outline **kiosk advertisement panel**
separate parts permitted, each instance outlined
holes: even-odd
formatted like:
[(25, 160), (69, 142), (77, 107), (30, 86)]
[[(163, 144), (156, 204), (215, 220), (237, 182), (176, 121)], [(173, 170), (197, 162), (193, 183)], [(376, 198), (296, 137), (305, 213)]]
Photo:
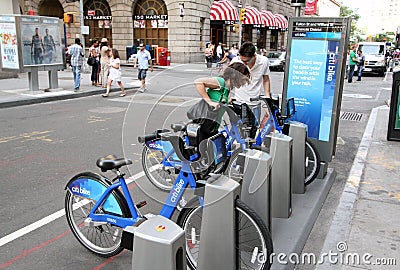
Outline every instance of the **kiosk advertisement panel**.
[(33, 16), (22, 16), (20, 22), (22, 43), (23, 45), (22, 49), (23, 63), (24, 67), (29, 66), (44, 65), (63, 64), (63, 55), (60, 31), (58, 18), (41, 17)]
[(293, 119), (308, 125), (308, 138), (313, 138), (323, 161), (330, 161), (335, 147), (340, 108), (341, 96), (343, 85), (344, 65), (349, 27), (349, 18), (329, 18), (315, 17), (311, 18), (298, 17), (290, 19), (289, 24), (287, 64), (284, 87), (284, 98), (295, 98), (296, 112)]
[(390, 102), (390, 108), (388, 126), (387, 139), (391, 141), (400, 141), (400, 70), (398, 70), (393, 73), (393, 79), (392, 92)]
[(15, 17), (0, 16), (0, 41), (2, 65), (2, 69), (12, 69), (19, 70), (19, 64), (18, 45), (17, 34), (15, 22)]

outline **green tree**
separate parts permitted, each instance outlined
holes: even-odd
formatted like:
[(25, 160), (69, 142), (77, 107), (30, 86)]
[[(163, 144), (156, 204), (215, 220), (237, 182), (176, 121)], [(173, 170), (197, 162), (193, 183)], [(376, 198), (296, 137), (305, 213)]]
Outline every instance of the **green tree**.
[(358, 12), (358, 9), (355, 11), (350, 8), (346, 6), (341, 6), (340, 11), (340, 17), (350, 17), (351, 19), (351, 25), (350, 32), (350, 36), (354, 36), (355, 32), (358, 30), (356, 26), (357, 21), (360, 19), (360, 15), (356, 12)]

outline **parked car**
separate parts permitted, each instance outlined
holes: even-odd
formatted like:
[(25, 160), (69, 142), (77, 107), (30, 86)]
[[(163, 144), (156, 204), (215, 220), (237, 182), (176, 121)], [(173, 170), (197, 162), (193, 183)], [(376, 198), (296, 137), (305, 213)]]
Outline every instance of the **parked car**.
[(267, 55), (268, 60), (269, 58), (269, 66), (270, 70), (283, 71), (285, 70), (285, 62), (286, 52), (270, 52)]

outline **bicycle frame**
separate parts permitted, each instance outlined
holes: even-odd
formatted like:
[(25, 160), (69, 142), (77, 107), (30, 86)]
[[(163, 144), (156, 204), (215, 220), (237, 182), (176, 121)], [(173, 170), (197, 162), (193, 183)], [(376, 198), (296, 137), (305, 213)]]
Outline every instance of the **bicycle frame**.
[[(138, 211), (134, 203), (123, 175), (119, 175), (116, 182), (107, 187), (107, 188), (98, 182), (96, 181), (90, 181), (90, 179), (79, 179), (72, 182), (68, 185), (68, 189), (74, 194), (93, 200), (97, 201), (90, 211), (87, 217), (95, 224), (98, 223), (108, 223), (123, 228), (133, 225), (143, 217)], [(190, 161), (180, 162), (182, 167), (178, 176), (163, 207), (160, 212), (160, 215), (170, 219), (172, 216), (180, 201), (187, 186), (189, 186), (193, 189), (196, 188), (196, 181), (190, 167)], [(131, 217), (123, 217), (119, 205), (112, 192), (121, 187), (121, 188), (131, 215)], [(103, 207), (102, 214), (97, 210), (101, 207)]]

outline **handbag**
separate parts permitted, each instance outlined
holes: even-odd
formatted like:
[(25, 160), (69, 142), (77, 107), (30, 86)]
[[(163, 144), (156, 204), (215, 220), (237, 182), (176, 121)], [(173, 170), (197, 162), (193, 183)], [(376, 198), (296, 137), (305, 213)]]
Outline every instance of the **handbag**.
[(201, 99), (198, 103), (194, 104), (188, 111), (187, 113), (187, 117), (192, 120), (208, 119), (214, 121), (218, 120), (218, 110), (213, 110), (213, 108), (203, 99)]
[(87, 59), (87, 63), (89, 66), (93, 66), (95, 63), (96, 59), (90, 54), (88, 60)]

